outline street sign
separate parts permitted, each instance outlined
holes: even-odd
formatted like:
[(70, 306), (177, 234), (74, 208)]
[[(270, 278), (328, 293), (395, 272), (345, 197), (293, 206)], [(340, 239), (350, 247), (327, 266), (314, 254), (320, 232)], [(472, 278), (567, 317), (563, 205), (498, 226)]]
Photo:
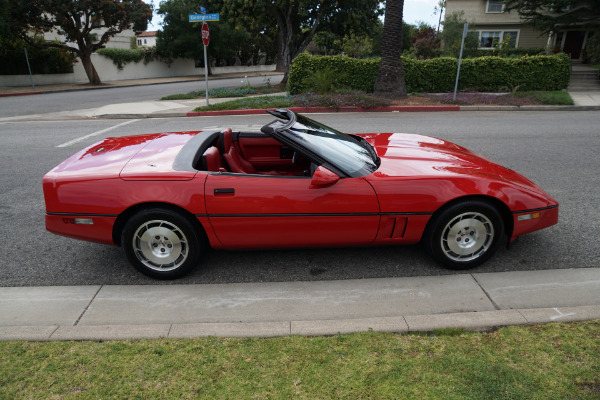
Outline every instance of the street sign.
[(209, 45), (210, 37), (209, 28), (207, 23), (205, 22), (204, 21), (202, 28), (202, 40), (204, 44), (204, 46), (208, 46)]
[(189, 22), (213, 21), (219, 21), (219, 13), (215, 13), (211, 14), (189, 14)]
[(206, 8), (204, 6), (200, 6), (200, 13), (202, 14), (206, 14)]

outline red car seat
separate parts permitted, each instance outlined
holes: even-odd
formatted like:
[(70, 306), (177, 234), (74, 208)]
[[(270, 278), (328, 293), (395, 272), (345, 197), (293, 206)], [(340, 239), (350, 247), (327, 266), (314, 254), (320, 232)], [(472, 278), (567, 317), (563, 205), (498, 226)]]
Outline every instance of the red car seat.
[(218, 149), (214, 146), (207, 149), (202, 156), (202, 164), (203, 170), (207, 171), (218, 172), (225, 172), (221, 159), (221, 155)]
[(243, 158), (234, 143), (233, 136), (231, 128), (225, 128), (220, 134), (221, 152), (231, 171), (236, 173), (255, 174), (277, 175), (277, 172), (273, 171), (266, 172), (262, 172), (258, 170), (251, 164)]

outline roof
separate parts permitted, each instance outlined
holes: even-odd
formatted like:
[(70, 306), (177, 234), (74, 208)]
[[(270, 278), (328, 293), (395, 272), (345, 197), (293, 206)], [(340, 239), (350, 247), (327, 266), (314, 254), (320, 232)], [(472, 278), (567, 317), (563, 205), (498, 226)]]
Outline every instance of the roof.
[(138, 38), (141, 37), (155, 37), (157, 32), (158, 31), (146, 31), (136, 35)]

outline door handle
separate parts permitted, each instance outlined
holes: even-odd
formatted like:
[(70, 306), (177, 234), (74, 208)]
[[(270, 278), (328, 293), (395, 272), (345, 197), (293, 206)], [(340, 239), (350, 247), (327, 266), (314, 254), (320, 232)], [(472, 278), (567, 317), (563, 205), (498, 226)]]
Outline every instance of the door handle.
[(215, 189), (214, 190), (214, 195), (234, 195), (235, 193), (235, 189), (231, 188), (217, 188)]

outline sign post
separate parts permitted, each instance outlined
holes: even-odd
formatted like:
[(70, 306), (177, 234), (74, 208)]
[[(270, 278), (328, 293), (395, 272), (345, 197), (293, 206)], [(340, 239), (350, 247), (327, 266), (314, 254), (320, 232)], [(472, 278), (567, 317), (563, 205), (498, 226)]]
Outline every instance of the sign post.
[(210, 34), (208, 25), (205, 21), (202, 26), (202, 39), (204, 46), (204, 64), (205, 80), (206, 88), (205, 92), (206, 96), (206, 105), (209, 106), (209, 97), (208, 78), (207, 55), (207, 47), (210, 41)]
[(200, 14), (188, 14), (188, 22), (203, 22), (201, 31), (202, 35), (202, 39), (204, 46), (204, 67), (205, 75), (206, 91), (205, 89), (206, 97), (206, 101), (207, 107), (209, 104), (208, 74), (207, 51), (207, 46), (209, 45), (210, 37), (209, 29), (206, 21), (219, 21), (220, 16), (219, 13), (206, 14), (206, 9), (204, 6), (200, 6)]
[(456, 100), (456, 97), (458, 85), (461, 66), (463, 50), (464, 46), (465, 39), (468, 33), (468, 23), (465, 23), (463, 27), (463, 31), (461, 45), (458, 64), (457, 73), (453, 97), (453, 102), (457, 101)]

